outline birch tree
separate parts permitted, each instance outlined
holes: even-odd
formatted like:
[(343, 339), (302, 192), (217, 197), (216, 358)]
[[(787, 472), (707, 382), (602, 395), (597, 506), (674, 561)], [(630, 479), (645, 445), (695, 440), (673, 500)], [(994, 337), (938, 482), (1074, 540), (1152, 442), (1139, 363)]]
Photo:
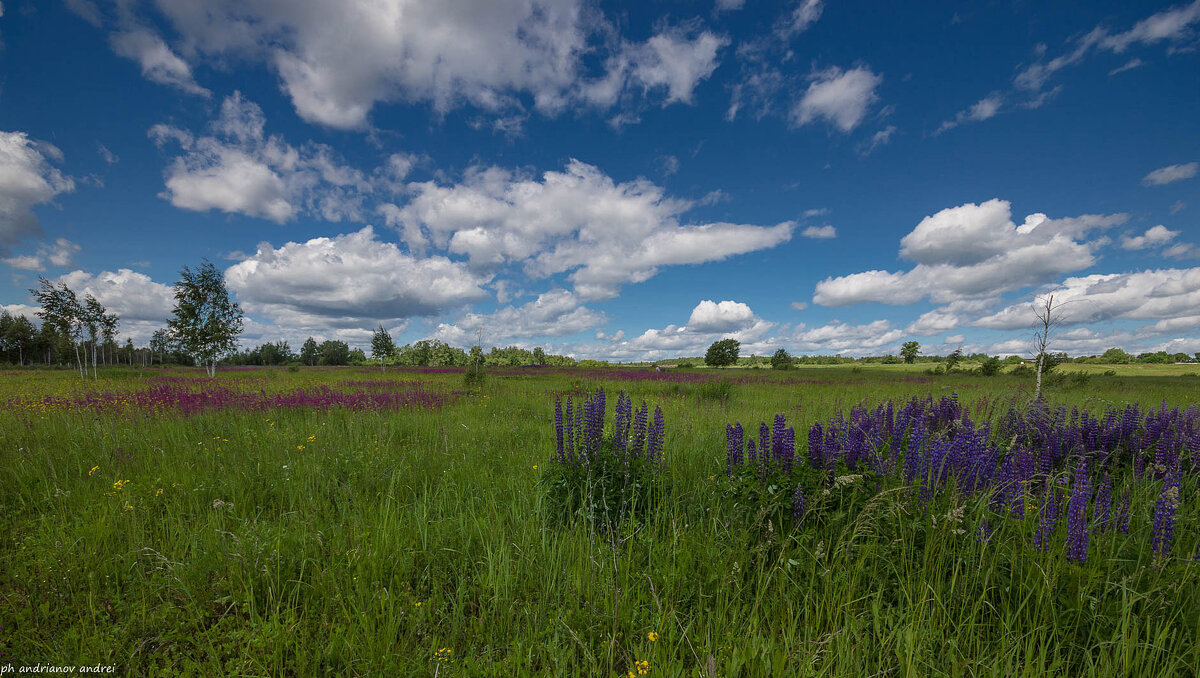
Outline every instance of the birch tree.
[(243, 330), (243, 315), (239, 305), (230, 298), (224, 276), (207, 260), (195, 269), (184, 266), (174, 290), (176, 302), (168, 327), (171, 336), (187, 352), (195, 356), (197, 362), (204, 366), (208, 376), (215, 377), (217, 360), (237, 349), (236, 337)]

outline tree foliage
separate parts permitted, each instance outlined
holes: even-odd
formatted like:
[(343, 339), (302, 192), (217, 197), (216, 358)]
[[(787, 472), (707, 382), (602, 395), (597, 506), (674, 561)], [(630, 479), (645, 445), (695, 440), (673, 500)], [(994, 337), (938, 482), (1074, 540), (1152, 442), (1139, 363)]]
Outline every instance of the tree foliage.
[(900, 353), (905, 363), (912, 364), (921, 351), (919, 341), (911, 340), (904, 343), (901, 348)]
[(175, 286), (175, 305), (172, 318), (168, 321), (168, 330), (182, 349), (195, 357), (197, 362), (203, 365), (210, 376), (215, 376), (217, 360), (236, 350), (236, 339), (243, 329), (243, 316), (239, 305), (231, 299), (223, 275), (210, 262), (206, 261), (195, 269), (186, 266), (181, 270), (180, 279)]
[(790, 369), (793, 365), (793, 361), (792, 357), (785, 348), (779, 348), (773, 355), (771, 359), (771, 365), (773, 369), (784, 370)]
[(732, 338), (715, 341), (708, 349), (705, 356), (705, 363), (710, 366), (719, 367), (732, 365), (736, 363), (740, 352), (740, 342)]

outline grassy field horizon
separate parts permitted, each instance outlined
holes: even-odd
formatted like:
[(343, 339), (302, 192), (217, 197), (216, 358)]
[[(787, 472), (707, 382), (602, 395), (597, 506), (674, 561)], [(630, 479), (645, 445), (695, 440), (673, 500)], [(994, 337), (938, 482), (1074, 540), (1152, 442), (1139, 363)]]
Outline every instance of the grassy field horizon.
[[(1199, 378), (1182, 371), (1127, 370), (1054, 380), (1035, 409), (1032, 379), (1012, 375), (924, 374), (924, 366), (843, 365), (784, 370), (492, 369), (478, 389), (465, 386), (461, 372), (376, 367), (223, 369), (210, 381), (198, 369), (102, 370), (96, 381), (61, 370), (0, 371), (3, 543), (0, 559), (0, 664), (110, 665), (125, 675), (706, 675), (1191, 675), (1200, 663), (1200, 591), (1194, 554), (1200, 525), (1193, 468)], [(794, 434), (796, 460), (808, 458), (812, 426), (880, 420), (914, 399), (929, 403), (921, 413), (955, 412), (938, 434), (973, 440), (1000, 455), (1015, 449), (997, 434), (1014, 413), (1062, 411), (1058, 431), (1137, 406), (1138, 446), (1174, 412), (1181, 478), (1141, 464), (1133, 443), (1102, 459), (1086, 450), (1043, 459), (1020, 498), (1023, 518), (1015, 518), (1001, 484), (963, 486), (961, 473), (907, 482), (900, 468), (918, 433), (886, 418), (896, 441), (870, 463), (836, 455), (786, 468), (734, 466), (726, 426), (738, 423), (749, 431), (781, 414)], [(604, 445), (623, 436), (612, 419), (618, 392), (662, 410), (665, 434), (661, 462), (655, 467), (656, 509), (604, 530), (585, 520), (555, 519), (547, 504), (558, 481), (556, 402), (582, 404), (602, 387), (608, 395)], [(1068, 513), (1080, 479), (1071, 464), (1084, 457), (1095, 462), (1087, 520), (1100, 521), (1103, 482), (1133, 506), (1125, 531), (1095, 527), (1083, 561), (1068, 552), (1069, 520), (1044, 525), (1059, 496)], [(1173, 540), (1162, 543), (1161, 496), (1171, 496)], [(793, 493), (807, 497), (801, 517)]]

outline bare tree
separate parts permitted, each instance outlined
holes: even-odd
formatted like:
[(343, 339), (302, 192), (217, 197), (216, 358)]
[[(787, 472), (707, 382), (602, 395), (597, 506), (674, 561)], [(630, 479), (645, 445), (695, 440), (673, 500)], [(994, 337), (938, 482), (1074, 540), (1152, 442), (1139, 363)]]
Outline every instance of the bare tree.
[(1039, 327), (1035, 333), (1033, 345), (1037, 355), (1037, 368), (1036, 377), (1035, 400), (1040, 398), (1043, 372), (1052, 333), (1063, 323), (1064, 319), (1061, 309), (1066, 302), (1056, 301), (1053, 293), (1034, 301), (1033, 310)]

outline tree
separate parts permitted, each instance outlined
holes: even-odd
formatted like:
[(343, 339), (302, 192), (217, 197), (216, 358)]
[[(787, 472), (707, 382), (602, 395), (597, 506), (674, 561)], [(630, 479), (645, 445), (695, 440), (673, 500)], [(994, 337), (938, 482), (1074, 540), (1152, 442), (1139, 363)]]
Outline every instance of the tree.
[(740, 341), (733, 339), (725, 339), (714, 342), (708, 349), (705, 356), (705, 363), (710, 366), (719, 367), (731, 365), (735, 364), (738, 358), (740, 350)]
[(3, 339), (8, 350), (18, 350), (18, 363), (24, 366), (24, 352), (31, 344), (36, 333), (34, 326), (23, 314), (12, 318), (5, 330)]
[(175, 341), (205, 367), (207, 375), (215, 377), (217, 360), (237, 349), (236, 337), (243, 329), (243, 316), (239, 305), (230, 298), (223, 274), (206, 260), (196, 270), (185, 266), (182, 270), (174, 291), (176, 303), (167, 327)]
[(1000, 358), (993, 356), (983, 360), (980, 366), (980, 373), (985, 376), (994, 376), (1000, 373), (1003, 363)]
[(1114, 347), (1107, 350), (1100, 356), (1101, 360), (1104, 364), (1128, 364), (1133, 361), (1133, 356), (1120, 348)]
[(533, 364), (540, 366), (546, 365), (546, 355), (544, 351), (541, 347), (535, 347), (532, 352)]
[(320, 355), (320, 361), (322, 365), (346, 365), (350, 362), (351, 352), (349, 346), (345, 342), (334, 340), (327, 340), (320, 345), (318, 351)]
[(900, 353), (905, 363), (912, 364), (920, 352), (920, 344), (914, 340), (910, 340), (902, 345)]
[(384, 358), (392, 355), (395, 351), (395, 344), (392, 338), (385, 328), (380, 324), (373, 334), (371, 343), (372, 357), (378, 360), (382, 371), (384, 368)]
[(165, 364), (166, 355), (171, 349), (171, 340), (170, 335), (167, 329), (163, 328), (155, 331), (152, 335), (149, 346), (151, 351), (151, 362), (153, 362), (153, 354), (158, 353), (160, 364)]
[(961, 346), (945, 358), (945, 369), (946, 373), (950, 373), (958, 364), (962, 360), (963, 354)]
[(1047, 364), (1047, 348), (1049, 347), (1051, 334), (1063, 321), (1061, 310), (1062, 302), (1055, 303), (1053, 294), (1048, 294), (1043, 299), (1035, 300), (1033, 310), (1036, 319), (1039, 326), (1034, 335), (1034, 347), (1037, 357), (1037, 365), (1035, 395), (1035, 400), (1039, 399), (1043, 373)]
[(84, 310), (74, 292), (63, 282), (56, 286), (44, 277), (39, 277), (39, 286), (29, 290), (41, 308), (37, 314), (42, 321), (43, 330), (50, 329), (59, 337), (69, 342), (74, 350), (81, 378), (85, 376), (85, 367), (80, 355), (79, 341), (82, 336), (84, 327), (83, 322)]
[(773, 369), (782, 370), (786, 370), (791, 368), (793, 364), (792, 356), (787, 352), (785, 348), (779, 348), (773, 355), (771, 359), (771, 365)]
[(300, 357), (301, 361), (311, 366), (315, 365), (320, 356), (318, 344), (314, 338), (310, 336), (304, 343), (301, 348)]

